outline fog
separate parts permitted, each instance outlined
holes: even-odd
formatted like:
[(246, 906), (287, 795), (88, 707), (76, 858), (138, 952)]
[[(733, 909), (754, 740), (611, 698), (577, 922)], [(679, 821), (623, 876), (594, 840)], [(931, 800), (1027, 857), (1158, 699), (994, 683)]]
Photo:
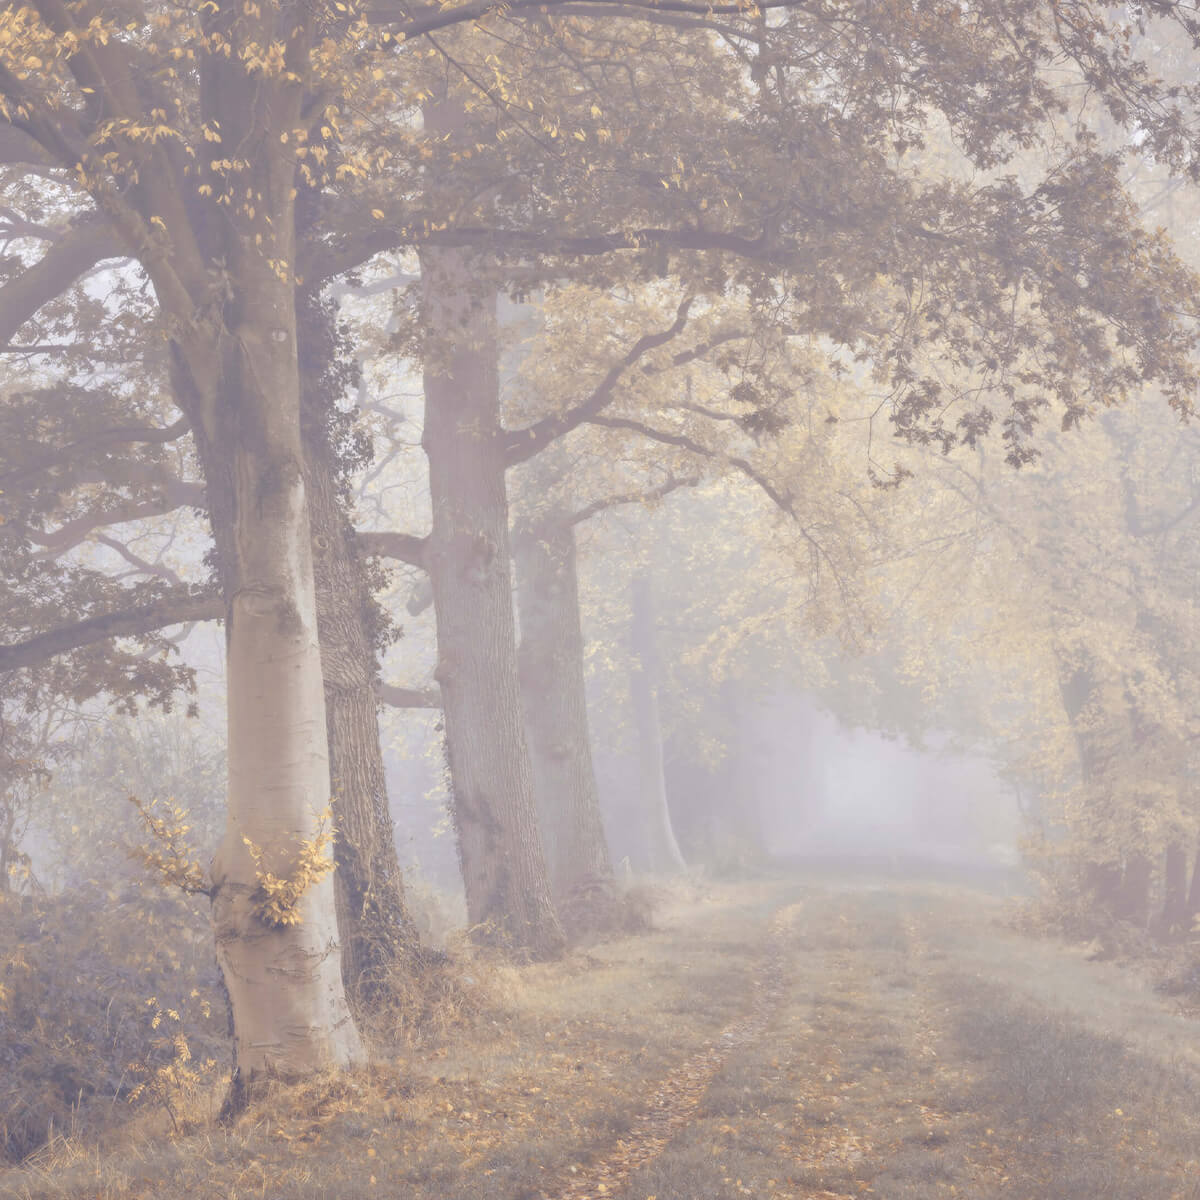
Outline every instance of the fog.
[(1200, 21), (1190, 5), (1056, 0), (773, 0), (766, 5), (690, 0), (201, 0), (30, 0), (0, 6), (0, 1196), (24, 1200), (851, 1200), (1198, 1200), (1200, 1053)]

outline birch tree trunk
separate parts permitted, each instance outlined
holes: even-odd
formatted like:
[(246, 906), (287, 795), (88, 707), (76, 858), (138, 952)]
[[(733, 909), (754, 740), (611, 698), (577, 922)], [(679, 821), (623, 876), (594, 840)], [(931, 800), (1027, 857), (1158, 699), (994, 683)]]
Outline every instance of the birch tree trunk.
[[(437, 624), (438, 658), (436, 676), (441, 688), (456, 829), (470, 920), (537, 958), (560, 954), (565, 940), (551, 898), (537, 822), (530, 761), (523, 728), (512, 595), (504, 450), (500, 420), (495, 289), (478, 281), (478, 265), (460, 250), (425, 250), (421, 255), (424, 326), (427, 332), (424, 375), (425, 415), (423, 443), (428, 459), (433, 519), (426, 552)], [(426, 110), (427, 125), (437, 125), (436, 104)]]
[(588, 725), (574, 527), (569, 522), (551, 520), (523, 530), (513, 539), (521, 622), (520, 679), (535, 791), (554, 895), (560, 901), (574, 890), (613, 882), (612, 866), (602, 824)]
[(631, 696), (637, 738), (640, 811), (644, 822), (644, 851), (649, 872), (657, 874), (677, 873), (687, 869), (673, 829), (667, 798), (662, 730), (658, 699), (660, 668), (657, 646), (651, 577), (642, 571), (633, 579), (631, 636), (633, 659), (630, 676)]
[(205, 261), (216, 265), (193, 288), (212, 297), (211, 275), (218, 269), (226, 281), (219, 298), (176, 312), (171, 273), (154, 276), (172, 333), (173, 372), (196, 437), (204, 475), (226, 606), (229, 783), (226, 828), (211, 867), (215, 947), (233, 1013), (234, 1071), (228, 1106), (239, 1108), (262, 1077), (294, 1077), (364, 1061), (363, 1047), (349, 1010), (341, 975), (329, 850), (317, 851), (331, 790), (303, 448), (294, 265), (296, 258), (296, 172), (294, 159), (273, 152), (272, 130), (298, 126), (305, 94), (297, 76), (266, 80), (246, 74), (236, 52), (241, 46), (266, 44), (283, 28), (299, 61), (306, 54), (308, 9), (287, 0), (275, 8), (213, 15), (236, 51), (229, 59), (215, 53), (202, 63), (202, 100), (207, 117), (244, 155), (237, 185), (249, 187), (258, 201), (194, 231)]
[[(200, 443), (226, 598), (229, 793), (226, 830), (212, 865), (214, 922), (217, 952), (234, 1017), (234, 1106), (243, 1102), (256, 1078), (273, 1076), (292, 1077), (362, 1061), (362, 1046), (347, 1006), (341, 975), (332, 875), (303, 869), (304, 847), (314, 845), (331, 798), (325, 712), (302, 445), (294, 293), (260, 260), (250, 257), (239, 264), (239, 303), (217, 345), (219, 369)], [(293, 904), (268, 906), (266, 873), (303, 888)]]

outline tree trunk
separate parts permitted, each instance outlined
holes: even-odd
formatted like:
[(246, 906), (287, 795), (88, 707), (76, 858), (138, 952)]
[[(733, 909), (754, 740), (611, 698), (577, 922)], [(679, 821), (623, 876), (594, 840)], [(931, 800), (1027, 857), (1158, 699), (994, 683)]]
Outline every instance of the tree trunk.
[(1123, 873), (1120, 861), (1106, 846), (1105, 827), (1110, 823), (1112, 806), (1110, 753), (1104, 749), (1097, 730), (1089, 726), (1086, 711), (1096, 685), (1089, 665), (1077, 666), (1070, 672), (1060, 660), (1059, 667), (1060, 692), (1079, 756), (1081, 785), (1088, 806), (1091, 829), (1080, 841), (1083, 846), (1081, 883), (1096, 907), (1112, 915), (1119, 915), (1125, 902)]
[[(210, 348), (218, 366), (197, 432), (226, 599), (229, 794), (226, 830), (212, 865), (213, 909), (217, 954), (231, 1004), (234, 1028), (234, 1105), (246, 1096), (258, 1077), (292, 1077), (362, 1061), (362, 1046), (349, 1012), (340, 971), (332, 875), (304, 867), (304, 852), (317, 844), (331, 795), (308, 509), (300, 431), (300, 394), (293, 287), (278, 278), (262, 256), (250, 254), (230, 267), (239, 283), (227, 319), (228, 331)], [(271, 895), (269, 875), (296, 885), (297, 895)], [(193, 360), (189, 374), (196, 385), (206, 366)]]
[(379, 618), (348, 516), (336, 445), (336, 385), (329, 376), (337, 369), (338, 348), (335, 318), (316, 298), (302, 294), (299, 322), (302, 333), (300, 356), (305, 473), (311, 524), (316, 599), (334, 808), (335, 897), (342, 948), (342, 976), (357, 1013), (362, 1017), (375, 1006), (391, 972), (420, 949), (418, 935), (407, 911), (390, 810), (378, 726), (376, 632)]
[[(432, 515), (427, 557), (439, 639), (436, 678), (441, 686), (454, 816), (470, 921), (540, 958), (560, 954), (565, 939), (553, 905), (537, 823), (531, 768), (522, 721), (511, 579), (504, 450), (500, 422), (495, 288), (477, 281), (478, 265), (459, 249), (422, 251), (423, 320), (426, 331), (424, 448), (428, 457)], [(437, 127), (439, 104), (426, 111), (427, 126)]]
[(1115, 912), (1119, 918), (1143, 928), (1148, 924), (1150, 909), (1150, 888), (1153, 878), (1153, 865), (1149, 855), (1139, 854), (1130, 854), (1125, 865)]
[(1193, 861), (1191, 880), (1187, 896), (1187, 910), (1189, 918), (1195, 917), (1200, 911), (1200, 850), (1198, 850)]
[(632, 703), (637, 735), (640, 813), (644, 822), (644, 854), (649, 872), (656, 874), (677, 873), (687, 868), (674, 833), (667, 799), (663, 743), (659, 706), (659, 663), (655, 632), (655, 621), (650, 576), (644, 572), (635, 576), (632, 588), (632, 618), (631, 635), (633, 659), (630, 678)]
[(549, 522), (521, 531), (514, 540), (521, 627), (520, 680), (537, 803), (554, 894), (560, 901), (574, 890), (612, 882), (613, 874), (602, 822), (588, 726), (574, 528), (568, 522)]
[(1164, 877), (1164, 901), (1161, 925), (1168, 931), (1188, 928), (1190, 921), (1188, 902), (1188, 864), (1186, 851), (1182, 843), (1172, 843), (1167, 848), (1165, 856)]

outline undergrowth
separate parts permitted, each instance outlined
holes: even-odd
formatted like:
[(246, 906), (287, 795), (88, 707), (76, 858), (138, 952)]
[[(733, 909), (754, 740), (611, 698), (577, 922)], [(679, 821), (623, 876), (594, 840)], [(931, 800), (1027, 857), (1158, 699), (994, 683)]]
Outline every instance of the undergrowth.
[(60, 897), (0, 897), (0, 1155), (11, 1161), (26, 1157), (58, 1132), (82, 1126), (104, 1129), (127, 1119), (129, 1105), (156, 1105), (174, 1113), (182, 1096), (195, 1090), (229, 1061), (228, 1020), (218, 983), (206, 902), (128, 883), (112, 896), (91, 883)]

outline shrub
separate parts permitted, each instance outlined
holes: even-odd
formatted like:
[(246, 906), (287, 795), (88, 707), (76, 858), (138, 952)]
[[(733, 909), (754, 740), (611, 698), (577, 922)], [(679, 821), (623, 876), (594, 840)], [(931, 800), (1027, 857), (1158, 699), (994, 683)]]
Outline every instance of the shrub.
[(217, 974), (206, 904), (150, 886), (124, 884), (114, 896), (92, 885), (56, 897), (0, 899), (0, 1151), (9, 1160), (22, 1159), (67, 1125), (102, 1125), (125, 1113), (128, 1103), (162, 1105), (176, 1119), (179, 1095), (197, 1083), (200, 1073), (229, 1061), (228, 1020)]

